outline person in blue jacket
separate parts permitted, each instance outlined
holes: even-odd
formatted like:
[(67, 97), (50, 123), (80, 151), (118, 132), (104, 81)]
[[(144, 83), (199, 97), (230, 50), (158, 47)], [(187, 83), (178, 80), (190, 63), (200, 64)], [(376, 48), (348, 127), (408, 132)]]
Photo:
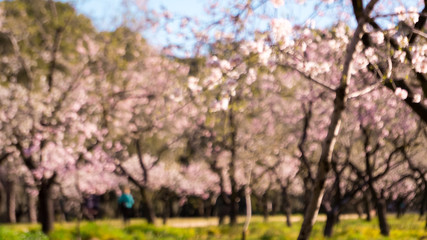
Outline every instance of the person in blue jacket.
[(118, 201), (123, 217), (124, 223), (127, 224), (128, 224), (132, 215), (132, 208), (134, 204), (134, 200), (131, 194), (130, 188), (129, 187), (125, 187), (123, 190), (123, 194), (120, 197)]

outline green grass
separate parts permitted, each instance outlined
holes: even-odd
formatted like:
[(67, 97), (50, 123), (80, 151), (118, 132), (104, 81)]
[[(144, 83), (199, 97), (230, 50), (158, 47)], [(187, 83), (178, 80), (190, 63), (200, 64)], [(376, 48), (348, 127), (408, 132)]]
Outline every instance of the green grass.
[[(233, 227), (226, 225), (220, 227), (216, 226), (180, 228), (168, 226), (154, 225), (148, 225), (144, 220), (138, 219), (134, 219), (129, 226), (124, 227), (120, 220), (106, 220), (91, 222), (83, 222), (80, 227), (80, 235), (82, 240), (111, 240), (115, 239), (132, 240), (149, 240), (160, 239), (169, 240), (190, 239), (194, 240), (225, 239), (240, 239), (242, 226), (241, 224)], [(359, 219), (343, 220), (335, 227), (334, 235), (331, 239), (341, 240), (360, 239), (403, 239), (407, 240), (416, 239), (427, 239), (427, 233), (424, 229), (424, 218), (420, 220), (417, 215), (407, 215), (398, 220), (393, 216), (389, 216), (389, 223), (391, 227), (390, 237), (381, 237), (377, 221), (368, 222)], [(41, 233), (39, 225), (24, 224), (6, 225), (0, 226), (0, 239), (5, 240), (45, 240), (49, 239), (56, 240), (76, 239), (78, 235), (77, 232), (76, 223), (59, 223), (55, 225), (55, 229), (49, 236), (49, 238)], [(292, 227), (286, 227), (284, 223), (284, 216), (277, 216), (271, 217), (269, 223), (263, 223), (261, 216), (255, 216), (250, 225), (248, 239), (259, 240), (275, 240), (296, 239), (301, 222), (295, 222)], [(171, 219), (170, 224), (184, 223), (193, 224), (199, 222), (208, 222), (212, 223), (215, 219), (184, 219)], [(314, 225), (311, 239), (324, 239), (322, 234), (324, 222), (319, 222)], [(239, 222), (244, 220), (240, 217)]]

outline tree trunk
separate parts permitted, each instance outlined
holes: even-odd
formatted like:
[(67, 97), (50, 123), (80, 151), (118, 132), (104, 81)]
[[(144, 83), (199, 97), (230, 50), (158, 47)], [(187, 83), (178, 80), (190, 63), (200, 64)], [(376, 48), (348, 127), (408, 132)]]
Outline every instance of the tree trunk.
[(216, 209), (218, 216), (219, 220), (218, 225), (220, 225), (224, 224), (224, 221), (227, 214), (229, 214), (230, 209), (230, 200), (225, 192), (221, 192), (220, 196), (218, 196), (216, 203)]
[(364, 206), (366, 214), (366, 221), (371, 221), (372, 217), (371, 215), (371, 211), (370, 202), (367, 195), (369, 193), (365, 193), (363, 198)]
[(376, 212), (379, 220), (379, 224), (382, 236), (389, 236), (389, 227), (387, 222), (386, 213), (386, 203), (384, 195), (384, 190), (383, 188), (378, 196), (376, 188), (375, 190), (373, 175), (373, 167), (370, 162), (371, 157), (375, 151), (369, 150), (370, 142), (370, 138), (368, 129), (362, 128), (365, 140), (364, 139), (365, 162), (365, 170), (368, 177), (368, 187), (370, 191), (372, 200), (373, 200), (376, 208)]
[[(223, 225), (224, 223), (225, 215), (220, 213), (218, 216), (218, 225)], [(220, 209), (219, 211), (221, 211)]]
[(54, 216), (54, 210), (53, 201), (51, 197), (52, 195), (52, 186), (49, 182), (44, 180), (41, 185), (38, 198), (39, 202), (39, 219), (41, 223), (42, 227), (42, 231), (46, 234), (47, 234), (53, 230)]
[(229, 207), (226, 206), (229, 204), (229, 200), (226, 195), (225, 191), (224, 182), (225, 181), (224, 178), (223, 174), (221, 174), (221, 170), (214, 167), (213, 166), (214, 171), (218, 174), (220, 182), (219, 181), (220, 189), (221, 191), (219, 196), (217, 198), (215, 204), (215, 211), (218, 217), (218, 225), (220, 225), (224, 224), (224, 221), (226, 213), (225, 209)]
[(263, 220), (265, 223), (268, 222), (269, 213), (268, 204), (268, 192), (265, 192), (262, 197), (262, 202), (263, 216)]
[(246, 240), (248, 229), (250, 222), (252, 214), (251, 197), (250, 190), (248, 186), (245, 186), (244, 192), (245, 192), (246, 210), (246, 214), (245, 223), (242, 230), (242, 240)]
[(273, 197), (272, 202), (271, 215), (277, 215), (280, 211), (281, 204), (280, 201), (281, 199), (279, 194), (274, 194), (274, 199)]
[(5, 213), (7, 208), (6, 203), (6, 191), (4, 185), (3, 187), (3, 183), (0, 178), (0, 216), (3, 215), (4, 211)]
[[(313, 226), (316, 220), (325, 189), (325, 183), (327, 174), (329, 171), (329, 163), (327, 159), (319, 161), (319, 168), (314, 187), (311, 200), (309, 204), (305, 213), (303, 223), (299, 233), (298, 240), (307, 240), (309, 237)], [(332, 152), (332, 148), (330, 151)]]
[(363, 210), (362, 206), (359, 206), (363, 203), (359, 202), (358, 202), (355, 207), (355, 209), (358, 215), (358, 219), (362, 219), (363, 214)]
[(30, 194), (32, 193), (28, 193), (28, 213), (29, 221), (32, 223), (36, 223), (37, 221), (37, 206), (36, 197), (32, 195)]
[(238, 203), (238, 199), (237, 192), (235, 192), (231, 194), (230, 201), (230, 213), (229, 211), (230, 223), (228, 224), (232, 225), (236, 225), (237, 223), (237, 218), (239, 206)]
[(403, 215), (403, 210), (404, 198), (403, 200), (400, 196), (396, 201), (395, 203), (396, 213), (396, 218), (401, 218)]
[(308, 178), (305, 178), (304, 181), (308, 184), (303, 184), (305, 185), (304, 194), (304, 204), (303, 211), (305, 214), (306, 210), (307, 212), (308, 206), (312, 197), (314, 186), (314, 184), (311, 184)]
[(205, 201), (205, 205), (204, 203), (205, 208), (204, 213), (204, 217), (207, 218), (211, 216), (212, 216), (212, 208), (213, 210), (212, 202), (212, 198), (211, 196), (206, 200)]
[[(237, 156), (237, 142), (238, 124), (235, 119), (235, 115), (233, 107), (229, 107), (228, 112), (228, 123), (230, 131), (230, 144), (229, 146), (231, 155), (229, 164), (228, 165), (229, 169), (228, 170), (228, 174), (230, 182), (231, 187), (230, 206), (230, 210), (229, 214), (230, 220), (230, 226), (237, 224), (237, 217), (239, 209), (239, 191), (236, 179), (236, 165), (235, 167)], [(231, 96), (229, 103), (230, 106), (233, 106), (234, 100)]]
[(153, 224), (155, 223), (156, 218), (154, 208), (152, 205), (151, 199), (148, 198), (147, 193), (146, 185), (148, 181), (148, 171), (143, 159), (141, 148), (140, 140), (136, 138), (135, 145), (137, 150), (137, 154), (141, 169), (142, 169), (143, 173), (143, 179), (144, 185), (141, 185), (135, 180), (132, 181), (139, 187), (143, 202), (143, 206), (145, 207), (146, 215), (146, 219), (148, 223)]
[(147, 191), (145, 187), (143, 187), (139, 186), (140, 191), (144, 208), (145, 212), (146, 212), (145, 215), (146, 219), (149, 224), (154, 224), (156, 219), (154, 208), (152, 204), (151, 199), (149, 199), (147, 195)]
[(376, 209), (377, 217), (378, 215), (380, 229), (383, 236), (389, 236), (389, 226), (387, 222), (386, 213), (386, 202), (384, 196), (384, 190), (381, 190), (381, 192), (379, 196), (378, 195), (373, 184), (372, 169), (370, 168), (372, 168), (369, 162), (370, 154), (368, 151), (365, 158), (366, 169), (368, 177), (368, 182), (369, 188), (371, 192), (371, 196), (374, 202)]
[[(230, 214), (229, 212), (230, 220), (230, 226), (237, 224), (237, 218), (239, 207), (238, 203), (239, 199), (236, 179), (236, 173), (235, 164), (237, 155), (236, 150), (237, 152), (237, 126), (235, 122), (234, 113), (232, 107), (229, 110), (229, 123), (231, 131), (230, 135), (231, 141), (230, 151), (231, 153), (231, 157), (229, 165), (229, 175), (231, 187), (230, 206)], [(229, 105), (231, 105), (233, 99), (231, 97)]]
[(365, 17), (370, 14), (374, 6), (379, 0), (371, 0), (366, 6), (363, 17), (358, 20), (358, 25), (354, 32), (353, 36), (350, 42), (347, 46), (341, 79), (339, 87), (335, 91), (334, 109), (330, 118), (331, 120), (329, 126), (327, 135), (322, 144), (322, 152), (319, 161), (319, 169), (317, 174), (311, 199), (304, 216), (304, 219), (299, 233), (298, 240), (307, 240), (309, 237), (313, 226), (316, 220), (321, 203), (324, 194), (326, 177), (330, 169), (330, 165), (332, 157), (332, 153), (335, 145), (336, 139), (339, 133), (342, 115), (343, 112), (346, 106), (348, 94), (348, 87), (351, 81), (352, 66), (353, 56), (357, 45), (361, 38), (363, 32), (363, 28), (366, 21)]
[(385, 236), (389, 236), (389, 232), (390, 230), (389, 226), (387, 222), (386, 213), (386, 202), (384, 198), (378, 199), (378, 202), (376, 203), (378, 219), (379, 219), (380, 230), (382, 235)]
[[(163, 225), (166, 225), (170, 211), (169, 212), (169, 207), (165, 205), (163, 211), (162, 217), (162, 221)], [(166, 202), (165, 204), (167, 204)]]
[(424, 182), (424, 192), (420, 208), (419, 215), (420, 213), (420, 218), (424, 215), (427, 207), (427, 182)]
[(163, 225), (166, 225), (168, 219), (170, 215), (170, 204), (169, 197), (166, 195), (169, 193), (165, 193), (166, 196), (164, 197), (163, 202), (164, 204), (162, 216), (162, 221)]
[(198, 216), (202, 217), (203, 216), (205, 215), (205, 206), (204, 202), (205, 203), (203, 199), (199, 199), (198, 201), (199, 203), (197, 208)]
[(338, 215), (339, 211), (336, 209), (332, 208), (332, 210), (328, 211), (327, 214), (327, 218), (326, 223), (324, 229), (324, 236), (327, 237), (331, 237), (333, 232), (333, 228), (335, 224), (336, 224), (338, 219)]
[(15, 181), (13, 180), (8, 180), (5, 187), (6, 189), (6, 194), (7, 214), (7, 221), (10, 223), (16, 223), (16, 188)]
[(292, 226), (291, 218), (292, 210), (290, 201), (289, 196), (287, 191), (287, 187), (283, 187), (283, 186), (281, 187), (282, 193), (282, 204), (283, 212), (285, 213), (286, 217), (286, 222), (288, 227)]

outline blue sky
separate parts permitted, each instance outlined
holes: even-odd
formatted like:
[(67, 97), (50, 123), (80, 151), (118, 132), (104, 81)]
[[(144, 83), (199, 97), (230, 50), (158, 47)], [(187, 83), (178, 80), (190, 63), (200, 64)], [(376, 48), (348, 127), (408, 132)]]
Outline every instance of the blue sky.
[[(112, 30), (120, 25), (122, 13), (122, 0), (60, 0), (63, 1), (68, 2), (75, 6), (78, 12), (88, 16), (91, 18), (95, 26), (100, 30)], [(166, 9), (175, 16), (183, 16), (196, 17), (202, 20), (208, 20), (205, 13), (205, 9), (208, 5), (209, 0), (149, 0), (148, 5), (149, 9), (153, 9), (159, 11)], [(286, 5), (278, 10), (279, 11), (273, 9), (271, 4), (266, 4), (264, 11), (274, 15), (284, 17), (302, 22), (309, 18), (313, 11), (308, 11), (305, 9), (313, 9), (315, 1), (309, 0), (303, 5), (290, 4), (289, 0)], [(150, 32), (144, 34), (148, 41), (155, 45), (161, 46), (166, 44), (169, 41), (175, 41), (166, 32), (162, 31), (156, 33)], [(323, 26), (328, 25), (333, 20), (330, 18), (322, 18), (319, 25)], [(170, 24), (173, 31), (177, 30), (179, 24)], [(226, 0), (221, 0), (222, 4), (225, 5)]]
[[(122, 0), (61, 0), (61, 1), (70, 3), (75, 6), (78, 12), (88, 16), (92, 19), (96, 27), (101, 30), (109, 30), (115, 27), (114, 25), (118, 24), (117, 19), (121, 18)], [(170, 12), (179, 14), (180, 15), (186, 15), (195, 17), (203, 17), (204, 0), (152, 0), (148, 2), (148, 8), (160, 11), (164, 8), (169, 10)]]
[[(322, 2), (317, 0), (306, 0), (304, 4), (296, 4), (291, 0), (285, 0), (285, 5), (276, 11), (269, 2), (260, 10), (271, 16), (288, 18), (292, 22), (302, 24), (308, 19), (313, 17), (316, 21), (316, 27), (327, 27), (335, 22), (339, 18), (344, 21), (346, 17), (336, 14), (344, 8), (349, 13), (348, 22), (351, 26), (354, 21), (349, 4), (350, 0), (341, 0), (331, 4), (322, 4), (320, 8), (316, 9), (315, 7), (317, 3)], [(113, 30), (121, 24), (121, 19), (123, 15), (123, 0), (60, 0), (70, 3), (76, 7), (77, 11), (91, 18), (95, 26), (100, 30)], [(204, 21), (208, 21), (207, 16), (204, 10), (212, 0), (147, 0), (149, 8), (160, 12), (166, 9), (175, 16), (182, 17), (186, 16), (191, 17), (196, 17)], [(169, 34), (164, 31), (148, 32), (143, 33), (149, 42), (160, 47), (165, 45), (169, 41), (175, 41), (180, 42), (174, 36)], [(394, 7), (401, 4), (410, 5), (416, 5), (419, 0), (382, 0), (392, 11)], [(179, 23), (169, 25), (173, 32), (179, 31)], [(229, 6), (230, 0), (218, 0), (222, 6)], [(266, 22), (259, 21), (258, 25), (266, 26)]]
[[(93, 21), (93, 23), (98, 30), (112, 30), (119, 26), (121, 23), (123, 7), (123, 0), (59, 0), (61, 1), (70, 3), (76, 8), (78, 12), (87, 16)], [(206, 0), (148, 0), (148, 8), (158, 11), (168, 10), (175, 15), (182, 16), (196, 17), (202, 20), (205, 15), (203, 15)], [(170, 40), (170, 36), (163, 31), (158, 32), (147, 32), (143, 34), (151, 44), (161, 47), (167, 44), (168, 40)]]

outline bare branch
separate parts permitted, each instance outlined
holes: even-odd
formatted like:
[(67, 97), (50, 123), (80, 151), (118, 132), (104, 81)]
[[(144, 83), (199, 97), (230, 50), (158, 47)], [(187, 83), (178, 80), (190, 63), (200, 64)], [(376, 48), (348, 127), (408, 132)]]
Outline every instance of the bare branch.
[(378, 88), (382, 84), (379, 82), (377, 82), (365, 88), (354, 92), (350, 94), (348, 98), (351, 99), (356, 98), (369, 93), (373, 91)]
[(335, 89), (331, 86), (330, 86), (325, 83), (321, 82), (321, 81), (314, 78), (308, 75), (297, 68), (293, 66), (286, 64), (279, 64), (278, 66), (282, 67), (283, 68), (291, 68), (291, 69), (296, 71), (302, 76), (308, 80), (316, 84), (329, 91), (334, 92), (335, 92)]

